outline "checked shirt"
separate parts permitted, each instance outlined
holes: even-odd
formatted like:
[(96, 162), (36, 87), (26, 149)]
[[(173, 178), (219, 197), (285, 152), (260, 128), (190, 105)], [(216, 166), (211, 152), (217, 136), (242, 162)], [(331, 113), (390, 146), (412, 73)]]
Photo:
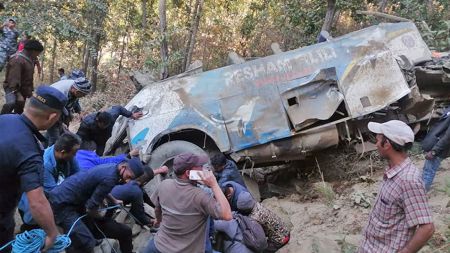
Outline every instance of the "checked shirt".
[(402, 249), (412, 237), (418, 225), (432, 223), (432, 218), (420, 171), (415, 167), (409, 158), (406, 158), (401, 164), (390, 168), (386, 169), (380, 189), (372, 211), (369, 217), (369, 222), (363, 233), (363, 239), (358, 253), (371, 253), (396, 252)]

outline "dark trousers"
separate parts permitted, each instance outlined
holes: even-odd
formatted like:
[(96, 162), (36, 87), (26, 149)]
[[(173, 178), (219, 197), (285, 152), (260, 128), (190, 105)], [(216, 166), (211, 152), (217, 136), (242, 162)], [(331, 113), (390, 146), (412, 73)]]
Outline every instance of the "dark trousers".
[(131, 203), (130, 213), (138, 219), (139, 225), (149, 225), (150, 219), (146, 215), (143, 204), (144, 202), (144, 192), (135, 181), (131, 181), (127, 183), (122, 185), (117, 185), (113, 188), (111, 192), (112, 196), (117, 199), (121, 200), (126, 204)]
[[(0, 247), (4, 246), (6, 244), (14, 239), (14, 230), (15, 226), (14, 217), (14, 211), (12, 212), (8, 212), (4, 213), (0, 212)], [(11, 246), (10, 246), (5, 249), (1, 251), (0, 252), (3, 253), (7, 253), (11, 252)]]
[[(119, 242), (122, 253), (131, 253), (133, 248), (132, 243), (132, 230), (126, 225), (118, 223), (110, 218), (94, 219), (86, 217), (76, 223), (70, 235), (69, 235), (72, 241), (72, 245), (67, 252), (74, 253), (88, 253), (93, 252), (94, 247), (96, 246), (96, 239), (108, 238), (117, 239)], [(83, 207), (69, 206), (56, 207), (52, 205), (55, 215), (57, 224), (61, 226), (66, 234), (67, 233), (77, 218), (84, 214), (81, 210), (83, 210)]]
[(64, 129), (63, 128), (61, 119), (60, 119), (51, 127), (47, 130), (46, 135), (47, 143), (47, 147), (49, 147), (55, 143), (59, 137), (61, 135), (64, 133)]
[(2, 108), (1, 113), (2, 114), (10, 114), (14, 112), (14, 113), (21, 114), (23, 111), (25, 103), (25, 99), (18, 91), (17, 93), (13, 91), (13, 90), (9, 88), (5, 88), (5, 103)]
[(95, 238), (100, 239), (105, 237), (115, 239), (119, 241), (120, 249), (122, 253), (131, 253), (133, 248), (132, 241), (132, 231), (130, 227), (126, 225), (117, 222), (111, 218), (106, 218), (98, 219), (87, 218), (86, 223), (90, 230), (93, 234)]

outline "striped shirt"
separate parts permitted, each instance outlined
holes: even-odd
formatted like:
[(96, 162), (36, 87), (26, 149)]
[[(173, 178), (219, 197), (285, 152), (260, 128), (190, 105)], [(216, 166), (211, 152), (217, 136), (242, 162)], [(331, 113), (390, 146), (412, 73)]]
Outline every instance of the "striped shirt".
[(432, 223), (432, 218), (420, 171), (415, 167), (408, 157), (402, 163), (396, 166), (386, 169), (382, 183), (372, 211), (369, 217), (369, 222), (363, 233), (363, 239), (358, 253), (371, 253), (396, 252), (402, 249), (412, 237), (418, 225)]

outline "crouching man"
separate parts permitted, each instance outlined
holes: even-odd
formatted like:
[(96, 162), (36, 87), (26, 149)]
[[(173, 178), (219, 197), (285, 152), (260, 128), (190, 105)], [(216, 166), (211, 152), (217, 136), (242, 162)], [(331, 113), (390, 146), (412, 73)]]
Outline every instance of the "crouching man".
[(109, 194), (115, 185), (140, 176), (144, 172), (144, 167), (139, 159), (135, 158), (116, 164), (108, 164), (100, 165), (88, 171), (78, 173), (66, 179), (49, 193), (49, 199), (55, 214), (57, 224), (63, 228), (66, 234), (79, 216), (85, 213), (89, 216), (77, 222), (73, 228), (70, 235), (72, 242), (71, 246), (67, 252), (78, 252), (88, 253), (92, 252), (95, 246), (96, 242), (95, 238), (103, 238), (102, 233), (108, 238), (118, 239), (120, 246), (121, 253), (131, 253), (133, 248), (132, 241), (132, 230), (126, 225), (120, 224), (108, 217), (101, 217), (99, 213), (99, 207), (106, 197), (114, 204), (122, 204)]
[(371, 122), (368, 125), (369, 130), (376, 134), (376, 144), (379, 154), (388, 161), (388, 166), (385, 170), (384, 177), (367, 225), (363, 233), (363, 239), (358, 251), (360, 253), (378, 253), (387, 252), (410, 253), (419, 251), (426, 243), (432, 235), (434, 231), (434, 227), (430, 209), (428, 204), (424, 186), (421, 176), (421, 172), (417, 169), (407, 155), (407, 150), (411, 147), (414, 140), (414, 134), (410, 127), (403, 122), (396, 120), (392, 120), (382, 124)]
[[(267, 238), (268, 247), (264, 252), (268, 253), (271, 252), (275, 252), (281, 248), (289, 242), (290, 238), (290, 231), (288, 227), (279, 216), (258, 202), (252, 197), (250, 193), (246, 191), (241, 191), (237, 197), (236, 203), (237, 211), (242, 214), (246, 215), (250, 218), (258, 222), (262, 227)], [(233, 195), (237, 194), (236, 190)], [(236, 196), (230, 196), (232, 198)], [(228, 188), (232, 186), (227, 186)]]
[(203, 167), (208, 161), (207, 156), (198, 156), (191, 153), (184, 153), (175, 157), (173, 164), (173, 168), (176, 178), (163, 181), (151, 197), (151, 199), (155, 206), (156, 223), (160, 223), (160, 228), (154, 238), (149, 243), (144, 253), (161, 253), (189, 252), (196, 253), (205, 252), (205, 237), (208, 218), (210, 216), (215, 219), (231, 220), (232, 216), (229, 204), (217, 182), (215, 177), (211, 171), (203, 171), (201, 182), (212, 189), (213, 197), (200, 188), (196, 187), (197, 181), (193, 181), (189, 180), (190, 171), (198, 170), (201, 171)]

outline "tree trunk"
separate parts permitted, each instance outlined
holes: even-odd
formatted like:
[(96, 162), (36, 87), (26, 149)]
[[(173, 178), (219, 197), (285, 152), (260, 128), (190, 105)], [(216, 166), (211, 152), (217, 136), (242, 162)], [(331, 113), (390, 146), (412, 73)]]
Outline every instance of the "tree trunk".
[(90, 48), (90, 44), (88, 40), (86, 40), (85, 48), (85, 52), (83, 62), (83, 71), (87, 76), (88, 66), (89, 68), (90, 51), (91, 51)]
[(40, 62), (41, 67), (41, 71), (40, 80), (42, 83), (44, 79), (44, 71), (45, 55), (45, 50), (47, 43), (47, 39), (45, 38), (43, 42), (44, 50), (41, 55), (40, 57), (41, 59), (41, 64)]
[(332, 27), (334, 17), (336, 10), (336, 0), (328, 0), (327, 3), (327, 10), (324, 23), (321, 30), (330, 32), (330, 31)]
[(184, 59), (182, 68), (183, 72), (187, 69), (190, 64), (192, 60), (192, 56), (195, 45), (195, 41), (200, 21), (202, 9), (203, 4), (204, 0), (196, 0), (195, 7), (193, 8), (195, 8), (192, 20), (189, 35), (189, 39), (187, 44), (186, 51)]
[(94, 49), (95, 53), (92, 56), (91, 65), (92, 71), (91, 76), (92, 92), (95, 92), (97, 88), (97, 84), (98, 74), (97, 72), (98, 68), (98, 62), (100, 47), (101, 34), (98, 32), (96, 32), (94, 39)]
[(82, 56), (80, 66), (84, 67), (82, 68), (84, 69), (85, 58), (87, 51), (87, 46), (86, 42), (83, 46)]
[(378, 9), (379, 12), (385, 12), (385, 9), (387, 5), (388, 1), (389, 0), (379, 0)]
[(169, 76), (168, 69), (168, 46), (166, 32), (167, 27), (166, 14), (166, 0), (159, 0), (159, 6), (160, 28), (160, 32), (162, 37), (161, 41), (161, 45), (160, 52), (162, 64), (161, 73), (161, 80), (165, 79)]
[(124, 52), (126, 44), (127, 44), (125, 40), (127, 37), (128, 36), (123, 36), (122, 45), (120, 56), (118, 70), (118, 79), (122, 68), (122, 63), (124, 55)]
[(144, 31), (147, 29), (147, 0), (143, 0), (141, 1), (142, 15), (142, 27)]
[(56, 52), (57, 44), (57, 40), (58, 39), (54, 38), (52, 50), (51, 60), (50, 67), (50, 83), (53, 83), (54, 81), (55, 66)]
[(431, 18), (432, 14), (433, 16), (434, 10), (433, 0), (427, 0), (427, 13), (429, 18)]

